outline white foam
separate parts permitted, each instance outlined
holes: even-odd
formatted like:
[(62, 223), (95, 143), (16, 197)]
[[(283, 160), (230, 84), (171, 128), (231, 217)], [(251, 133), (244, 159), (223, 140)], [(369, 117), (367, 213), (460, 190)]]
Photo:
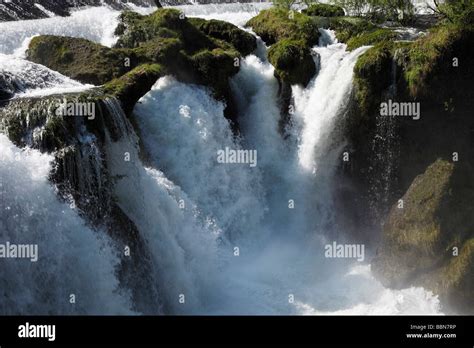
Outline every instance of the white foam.
[[(22, 244), (38, 244), (38, 262), (16, 259), (0, 260), (0, 282), (2, 290), (2, 301), (0, 301), (0, 314), (132, 314), (131, 307), (126, 290), (120, 292), (115, 273), (119, 260), (104, 231), (93, 231), (87, 227), (74, 208), (65, 203), (60, 202), (55, 191), (48, 179), (53, 157), (34, 150), (20, 150), (11, 143), (4, 134), (0, 134), (0, 237), (3, 242), (7, 241)], [(71, 293), (76, 296), (76, 304), (69, 303)]]

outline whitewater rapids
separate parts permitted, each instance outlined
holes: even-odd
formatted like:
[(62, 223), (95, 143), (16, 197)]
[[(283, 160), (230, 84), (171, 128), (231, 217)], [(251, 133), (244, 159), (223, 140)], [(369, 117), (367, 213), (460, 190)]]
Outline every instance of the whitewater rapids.
[[(223, 115), (224, 105), (213, 99), (208, 88), (180, 83), (170, 76), (160, 79), (134, 109), (140, 137), (148, 159), (146, 165), (137, 159), (129, 168), (113, 161), (114, 156), (132, 148), (132, 158), (138, 158), (137, 140), (133, 138), (109, 144), (110, 169), (118, 178), (115, 194), (119, 205), (135, 223), (153, 255), (153, 266), (161, 281), (163, 302), (168, 303), (170, 313), (191, 314), (440, 314), (440, 304), (437, 297), (421, 288), (397, 290), (386, 289), (371, 275), (369, 262), (324, 258), (324, 245), (340, 235), (333, 227), (335, 216), (332, 206), (332, 175), (344, 143), (335, 132), (338, 120), (342, 117), (351, 91), (352, 70), (357, 59), (367, 48), (347, 52), (345, 45), (336, 42), (331, 31), (323, 31), (322, 40), (312, 51), (320, 56), (320, 71), (306, 89), (294, 87), (295, 112), (285, 140), (278, 132), (279, 108), (277, 104), (278, 84), (273, 75), (274, 69), (262, 55), (250, 55), (242, 61), (241, 70), (232, 80), (232, 89), (237, 101), (242, 136), (236, 139)], [(52, 157), (34, 151), (17, 149), (5, 136), (0, 135), (0, 153), (4, 154), (0, 167), (1, 237), (3, 241), (40, 241), (40, 254), (49, 260), (38, 273), (33, 264), (12, 262), (1, 268), (1, 313), (133, 314), (127, 289), (121, 289), (114, 270), (118, 261), (113, 242), (101, 231), (91, 231), (73, 206), (59, 202), (48, 179)], [(108, 45), (114, 43), (113, 31), (119, 13), (105, 7), (76, 11), (71, 18), (57, 18), (1, 24), (0, 52), (21, 65), (25, 44), (32, 36), (40, 34), (60, 34), (86, 38)], [(186, 13), (207, 18), (225, 19), (238, 25), (255, 14), (255, 7), (233, 4), (233, 7), (193, 6), (183, 9)], [(227, 147), (238, 149), (257, 149), (258, 168), (241, 165), (223, 165), (216, 162), (216, 152)], [(26, 94), (54, 88), (87, 88), (53, 72), (32, 70), (33, 74), (46, 76), (18, 93)], [(28, 86), (20, 72), (0, 61), (0, 66)], [(79, 293), (83, 302), (75, 307), (67, 303), (69, 293)], [(295, 201), (295, 209), (289, 209), (289, 200)], [(182, 294), (186, 297), (185, 304), (178, 301)]]

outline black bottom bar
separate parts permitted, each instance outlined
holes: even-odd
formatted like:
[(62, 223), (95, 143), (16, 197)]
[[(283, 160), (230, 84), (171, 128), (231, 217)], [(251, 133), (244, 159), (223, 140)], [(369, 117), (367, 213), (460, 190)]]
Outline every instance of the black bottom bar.
[[(111, 317), (96, 316), (92, 317), (76, 316), (62, 317), (0, 317), (0, 347), (33, 345), (37, 346), (74, 344), (103, 345), (107, 344), (136, 346), (146, 344), (220, 344), (285, 344), (289, 345), (302, 344), (348, 345), (377, 344), (428, 346), (440, 345), (473, 347), (474, 339), (474, 321), (472, 316), (310, 316), (231, 317), (177, 316)], [(52, 327), (43, 325), (54, 325), (54, 338)], [(40, 335), (44, 337), (30, 337)]]

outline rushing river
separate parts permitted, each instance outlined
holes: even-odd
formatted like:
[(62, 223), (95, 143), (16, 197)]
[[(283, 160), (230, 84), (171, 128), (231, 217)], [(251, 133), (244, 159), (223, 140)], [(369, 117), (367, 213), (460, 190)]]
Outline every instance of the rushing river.
[[(115, 195), (120, 206), (135, 223), (152, 253), (153, 271), (159, 274), (162, 302), (167, 303), (167, 313), (192, 314), (438, 314), (440, 306), (437, 297), (421, 288), (387, 290), (371, 275), (370, 266), (371, 251), (366, 249), (364, 261), (324, 258), (324, 246), (334, 241), (351, 243), (350, 238), (337, 229), (332, 193), (334, 174), (344, 141), (337, 133), (337, 122), (344, 114), (352, 87), (352, 71), (357, 59), (368, 47), (347, 52), (344, 44), (338, 43), (332, 31), (322, 30), (321, 42), (312, 49), (318, 58), (319, 72), (306, 88), (293, 87), (295, 110), (285, 138), (279, 132), (278, 83), (273, 74), (274, 69), (265, 58), (266, 46), (260, 39), (256, 55), (249, 55), (242, 62), (240, 71), (232, 80), (232, 90), (237, 101), (241, 136), (236, 138), (224, 116), (224, 105), (214, 100), (207, 88), (180, 83), (171, 76), (161, 78), (136, 106), (134, 111), (141, 141), (149, 159), (146, 166), (138, 160), (129, 168), (110, 163), (110, 169), (118, 178)], [(52, 157), (33, 150), (19, 150), (4, 135), (0, 135), (0, 241), (35, 242), (39, 244), (41, 263), (0, 261), (0, 313), (45, 314), (77, 313), (126, 314), (134, 313), (128, 289), (121, 289), (114, 270), (118, 263), (117, 250), (104, 232), (91, 230), (73, 207), (59, 201), (48, 179)], [(113, 35), (119, 13), (106, 6), (75, 11), (71, 17), (0, 23), (0, 71), (15, 81), (17, 97), (35, 96), (90, 88), (39, 65), (27, 62), (23, 55), (31, 37), (43, 34), (65, 35), (85, 38), (110, 46), (116, 41)], [(225, 20), (240, 26), (269, 4), (230, 4), (181, 7), (187, 15)], [(225, 148), (239, 150), (257, 150), (257, 166), (217, 163), (216, 154)], [(110, 153), (139, 152), (133, 136), (126, 140), (108, 143)], [(67, 300), (70, 293), (78, 294), (78, 305), (72, 307)], [(116, 107), (117, 120), (127, 122)], [(159, 314), (160, 307), (150, 311)], [(144, 14), (152, 9), (139, 9)]]

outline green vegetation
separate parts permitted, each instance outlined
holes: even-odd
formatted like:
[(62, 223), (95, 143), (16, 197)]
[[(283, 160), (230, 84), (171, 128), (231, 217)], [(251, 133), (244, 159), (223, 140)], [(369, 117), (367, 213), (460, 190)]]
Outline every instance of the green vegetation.
[[(392, 286), (421, 285), (433, 290), (447, 302), (460, 308), (466, 305), (473, 306), (471, 293), (473, 284), (471, 275), (474, 267), (474, 241), (472, 216), (474, 208), (465, 202), (474, 199), (474, 185), (469, 181), (473, 170), (444, 160), (439, 159), (427, 168), (425, 172), (417, 177), (403, 197), (404, 209), (393, 206), (384, 228), (384, 239), (382, 251), (373, 263), (375, 273), (381, 275)], [(457, 248), (459, 254), (454, 254), (453, 248)]]
[(269, 60), (276, 70), (280, 78), (292, 85), (296, 84), (307, 85), (316, 72), (315, 64), (311, 55), (307, 49), (305, 43), (301, 40), (284, 39), (279, 41), (270, 48), (268, 55)]
[(65, 75), (82, 82), (91, 84), (100, 85), (108, 81), (125, 73), (127, 69), (124, 64), (125, 58), (130, 57), (134, 58), (133, 53), (122, 50), (117, 50), (111, 49), (84, 39), (46, 35), (34, 37), (31, 42), (27, 54), (27, 58), (36, 63), (44, 65)]
[(286, 10), (290, 10), (293, 6), (294, 5), (300, 1), (297, 0), (274, 0), (273, 3), (276, 7)]
[(294, 11), (289, 11), (279, 8), (272, 8), (270, 9), (261, 11), (258, 15), (247, 22), (246, 26), (250, 27), (269, 45), (273, 44), (280, 40), (285, 39), (303, 40), (306, 46), (310, 47), (318, 43), (319, 33), (317, 24), (310, 16)]
[(308, 15), (311, 16), (334, 17), (338, 17), (346, 15), (345, 14), (343, 8), (339, 6), (327, 4), (313, 3), (315, 4), (310, 4), (307, 9), (302, 10), (303, 13)]
[(373, 20), (381, 22), (389, 20), (404, 23), (408, 23), (413, 20), (414, 11), (414, 7), (411, 0), (334, 0), (334, 3), (348, 10), (351, 15), (360, 16), (364, 15), (364, 16)]
[(256, 40), (254, 36), (229, 23), (215, 20), (187, 19), (180, 11), (173, 9), (160, 9), (150, 15), (145, 16), (129, 11), (122, 12), (120, 22), (115, 32), (119, 37), (115, 48), (109, 48), (84, 39), (54, 36), (40, 36), (33, 39), (28, 50), (28, 59), (46, 66), (82, 82), (103, 85), (106, 93), (117, 97), (122, 101), (126, 113), (130, 112), (138, 99), (147, 92), (160, 76), (171, 74), (185, 82), (201, 84), (211, 88), (216, 98), (226, 101), (229, 106), (231, 96), (229, 82), (229, 78), (238, 72), (240, 57), (249, 54), (256, 49)]
[(144, 43), (156, 38), (178, 38), (183, 44), (186, 53), (192, 53), (202, 49), (212, 49), (217, 47), (210, 38), (190, 23), (183, 13), (175, 9), (160, 9), (147, 16), (143, 16), (131, 11), (126, 11), (121, 14), (120, 18), (121, 22), (116, 30), (116, 34), (120, 35), (115, 47), (124, 48), (133, 48), (138, 47)]
[(161, 77), (165, 75), (163, 67), (158, 64), (142, 64), (126, 74), (107, 83), (103, 86), (106, 94), (116, 97), (121, 101), (123, 109), (126, 113), (130, 113), (138, 100), (149, 91), (156, 81)]
[(257, 47), (255, 37), (251, 34), (241, 30), (233, 24), (218, 20), (206, 20), (198, 18), (190, 18), (189, 22), (205, 34), (217, 39), (222, 40), (231, 44), (239, 51), (242, 56), (250, 55)]
[(317, 20), (303, 13), (288, 11), (281, 8), (272, 8), (261, 12), (247, 23), (266, 43), (272, 45), (268, 53), (269, 59), (275, 68), (275, 75), (285, 83), (306, 85), (314, 75), (316, 71), (310, 50), (318, 41), (319, 37), (318, 24)]
[(364, 117), (369, 117), (374, 114), (381, 100), (381, 94), (389, 85), (391, 81), (391, 70), (393, 51), (393, 46), (389, 43), (379, 43), (365, 52), (358, 60), (354, 68), (354, 82), (356, 97), (360, 110), (360, 115)]
[(474, 5), (472, 1), (454, 0), (448, 0), (444, 2), (435, 1), (435, 7), (436, 8), (432, 9), (448, 21), (453, 24), (457, 24), (467, 26), (472, 26), (474, 23)]
[(352, 50), (362, 46), (367, 46), (372, 45), (383, 42), (388, 42), (393, 41), (396, 37), (396, 33), (389, 29), (385, 28), (377, 29), (361, 33), (357, 35), (353, 36), (348, 40), (346, 42), (348, 50)]
[[(406, 49), (407, 61), (404, 75), (407, 82), (410, 93), (413, 96), (423, 95), (428, 93), (428, 87), (431, 78), (435, 72), (439, 73), (452, 65), (452, 60), (460, 51), (463, 45), (468, 45), (474, 39), (474, 30), (452, 25), (443, 25), (432, 29), (429, 34), (413, 43), (407, 51)], [(440, 78), (441, 76), (435, 77)]]

